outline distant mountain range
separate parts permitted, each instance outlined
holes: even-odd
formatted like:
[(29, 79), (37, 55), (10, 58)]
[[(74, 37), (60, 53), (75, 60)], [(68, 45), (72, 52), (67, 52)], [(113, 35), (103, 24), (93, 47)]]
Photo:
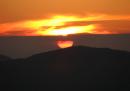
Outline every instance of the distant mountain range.
[[(130, 52), (115, 50), (110, 49), (106, 48), (96, 48), (81, 46), (76, 46), (74, 47), (73, 47), (51, 51), (39, 54), (33, 55), (30, 57), (22, 59), (18, 59), (12, 60), (7, 57), (3, 60), (4, 56), (0, 56), (0, 61), (2, 57), (3, 62), (2, 60), (0, 63), (1, 71), (0, 79), (0, 83), (4, 85), (3, 88), (6, 89), (3, 91), (11, 91), (9, 90), (18, 91), (49, 91), (56, 90), (63, 91), (61, 90), (71, 91), (76, 90), (83, 91), (81, 90), (92, 91), (129, 91), (130, 89)], [(6, 88), (4, 88), (5, 85)]]

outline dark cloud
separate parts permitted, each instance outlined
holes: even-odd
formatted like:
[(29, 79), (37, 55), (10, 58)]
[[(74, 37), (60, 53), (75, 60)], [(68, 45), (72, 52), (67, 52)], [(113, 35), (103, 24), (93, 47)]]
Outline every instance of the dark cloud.
[(36, 30), (26, 29), (20, 29), (18, 30), (12, 30), (2, 33), (1, 36), (21, 36), (32, 35), (36, 35), (34, 34)]

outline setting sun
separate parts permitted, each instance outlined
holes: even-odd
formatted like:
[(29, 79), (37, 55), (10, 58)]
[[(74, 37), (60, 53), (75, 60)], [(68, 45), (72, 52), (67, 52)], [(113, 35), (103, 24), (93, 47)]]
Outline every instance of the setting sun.
[(72, 47), (74, 43), (72, 42), (74, 41), (66, 40), (59, 40), (61, 41), (57, 41), (57, 43), (58, 47), (63, 48), (65, 48)]

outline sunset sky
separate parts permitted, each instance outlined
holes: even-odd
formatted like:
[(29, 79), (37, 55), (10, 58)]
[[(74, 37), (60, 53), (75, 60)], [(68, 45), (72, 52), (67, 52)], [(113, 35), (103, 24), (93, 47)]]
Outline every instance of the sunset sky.
[(42, 36), (49, 35), (53, 36), (58, 35), (64, 35), (80, 33), (102, 34), (119, 34), (130, 33), (130, 0), (0, 0), (0, 36)]

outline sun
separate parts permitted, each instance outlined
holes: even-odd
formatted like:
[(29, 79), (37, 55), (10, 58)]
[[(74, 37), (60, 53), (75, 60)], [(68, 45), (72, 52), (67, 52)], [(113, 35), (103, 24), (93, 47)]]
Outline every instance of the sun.
[(65, 48), (72, 47), (74, 43), (73, 41), (69, 40), (60, 40), (58, 41), (57, 42), (57, 46), (60, 48)]

